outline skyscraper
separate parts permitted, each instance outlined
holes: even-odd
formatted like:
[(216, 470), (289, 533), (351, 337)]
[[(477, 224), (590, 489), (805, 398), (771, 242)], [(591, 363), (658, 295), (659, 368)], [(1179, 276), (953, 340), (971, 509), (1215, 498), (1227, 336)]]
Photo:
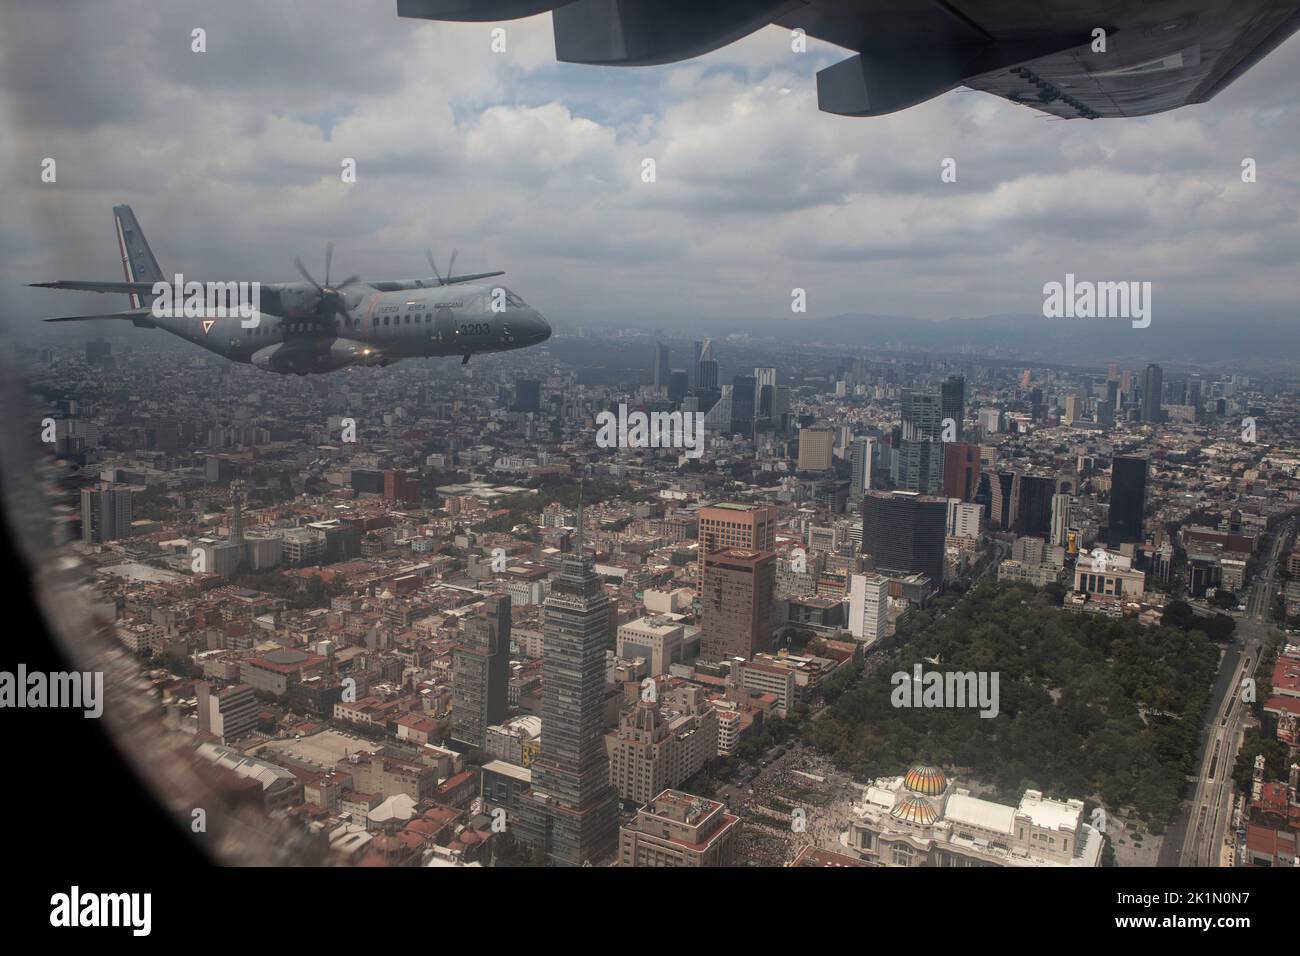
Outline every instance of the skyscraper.
[(876, 569), (899, 573), (921, 572), (929, 576), (935, 585), (942, 583), (943, 575), (947, 506), (945, 499), (904, 491), (868, 493), (863, 499), (863, 551), (871, 555)]
[(774, 552), (736, 548), (720, 548), (704, 555), (701, 594), (701, 634), (700, 655), (704, 660), (719, 661), (733, 657), (751, 658), (757, 652), (769, 650), (774, 622), (773, 613), (776, 561)]
[(666, 389), (669, 384), (670, 371), (669, 360), (669, 347), (662, 343), (656, 343), (655, 358), (653, 369), (653, 386)]
[(850, 485), (850, 497), (854, 500), (860, 499), (866, 491), (870, 490), (872, 483), (874, 459), (876, 451), (876, 439), (864, 436), (860, 436), (853, 439), (850, 445), (851, 476)]
[(1141, 418), (1142, 422), (1157, 423), (1161, 421), (1162, 379), (1162, 370), (1160, 366), (1151, 363), (1144, 370), (1142, 381)]
[(542, 678), (543, 692), (541, 754), (533, 761), (531, 789), (519, 799), (517, 837), (550, 863), (559, 866), (580, 866), (612, 855), (617, 838), (617, 794), (609, 785), (604, 733), (605, 652), (609, 644), (611, 605), (591, 560), (581, 555), (581, 530), (577, 551), (564, 555), (545, 605)]
[(1094, 419), (1096, 423), (1104, 428), (1109, 428), (1114, 426), (1115, 409), (1114, 404), (1108, 400), (1100, 400), (1096, 403)]
[(1068, 544), (1067, 534), (1073, 523), (1073, 497), (1067, 493), (1059, 493), (1052, 496), (1051, 531), (1049, 541), (1051, 545), (1064, 547)]
[(1143, 519), (1145, 503), (1148, 463), (1146, 459), (1133, 457), (1116, 457), (1112, 464), (1110, 502), (1108, 519), (1107, 542), (1112, 549), (1124, 543), (1140, 543), (1143, 539)]
[(1047, 537), (1051, 527), (1051, 500), (1055, 490), (1055, 482), (1051, 477), (1045, 476), (1016, 474), (1013, 483), (1012, 495), (1013, 501), (1013, 517), (1012, 530), (1021, 536)]
[(773, 419), (773, 403), (776, 386), (776, 369), (772, 367), (755, 367), (754, 374), (756, 383), (755, 394), (755, 420), (769, 422)]
[(816, 426), (809, 428), (801, 428), (799, 434), (799, 452), (796, 466), (798, 471), (827, 471), (833, 467), (834, 431), (828, 426)]
[(1064, 424), (1073, 424), (1082, 419), (1082, 399), (1077, 395), (1067, 395), (1065, 398), (1065, 405), (1062, 420)]
[(949, 377), (941, 386), (941, 414), (943, 419), (952, 419), (956, 427), (956, 431), (953, 440), (958, 441), (962, 440), (963, 434), (965, 387), (964, 377), (957, 375)]
[(1010, 530), (1014, 525), (1015, 516), (1013, 491), (1016, 475), (1012, 472), (990, 472), (988, 476), (990, 487), (990, 520), (989, 525), (992, 530)]
[(695, 369), (695, 388), (712, 390), (718, 388), (718, 364), (712, 355), (711, 341), (706, 339), (701, 343), (697, 343), (698, 351)]
[(540, 412), (540, 381), (531, 379), (519, 379), (516, 381), (514, 410), (521, 412)]
[(753, 550), (774, 550), (777, 522), (777, 513), (774, 506), (725, 502), (702, 506), (698, 515), (698, 542), (701, 555), (722, 547), (736, 547)]
[(790, 427), (790, 387), (777, 386), (772, 389), (771, 418), (774, 428), (781, 434), (788, 434)]
[(668, 397), (670, 401), (679, 402), (685, 397), (689, 389), (687, 372), (682, 369), (672, 369), (668, 384)]
[(487, 728), (502, 722), (506, 716), (509, 679), (509, 651), (511, 627), (511, 599), (507, 594), (499, 593), (489, 596), (479, 614), (464, 621), (462, 642), (453, 649), (453, 680), (452, 739), (469, 746), (481, 748), (485, 746)]
[(852, 574), (850, 580), (850, 596), (849, 629), (856, 639), (868, 645), (873, 644), (885, 635), (888, 611), (887, 580), (879, 575), (869, 574)]
[(923, 493), (939, 492), (943, 482), (942, 396), (932, 393), (908, 392), (902, 396), (902, 420), (901, 439), (896, 457), (893, 478), (896, 485), (901, 489)]
[(82, 540), (86, 544), (98, 544), (128, 536), (132, 519), (133, 492), (129, 487), (106, 483), (93, 488), (89, 487), (81, 489)]
[(707, 431), (717, 433), (730, 432), (732, 420), (732, 386), (725, 385), (719, 390), (697, 390), (696, 394), (700, 405), (699, 409), (706, 413), (705, 426)]
[(242, 508), (246, 499), (245, 484), (242, 479), (237, 479), (231, 482), (231, 522), (229, 539), (230, 543), (242, 546), (244, 540), (243, 527), (243, 517)]
[(943, 494), (950, 498), (958, 498), (964, 501), (972, 501), (978, 489), (980, 473), (980, 450), (978, 445), (961, 442), (950, 442), (943, 445), (944, 478), (943, 483)]
[(732, 395), (731, 432), (752, 439), (754, 432), (753, 428), (755, 416), (755, 396), (758, 382), (754, 376), (735, 376), (733, 380)]

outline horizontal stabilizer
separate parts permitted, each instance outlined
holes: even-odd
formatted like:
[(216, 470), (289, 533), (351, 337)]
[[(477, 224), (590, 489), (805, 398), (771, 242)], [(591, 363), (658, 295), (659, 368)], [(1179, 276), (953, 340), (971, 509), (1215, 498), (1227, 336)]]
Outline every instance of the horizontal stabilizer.
[(100, 281), (66, 280), (47, 282), (30, 283), (29, 286), (34, 287), (73, 291), (97, 292), (108, 293), (153, 295), (154, 282)]
[[(114, 313), (53, 317), (42, 319), (46, 322), (64, 322), (102, 320), (151, 320), (151, 310), (146, 308)], [(148, 324), (153, 325), (152, 320)]]

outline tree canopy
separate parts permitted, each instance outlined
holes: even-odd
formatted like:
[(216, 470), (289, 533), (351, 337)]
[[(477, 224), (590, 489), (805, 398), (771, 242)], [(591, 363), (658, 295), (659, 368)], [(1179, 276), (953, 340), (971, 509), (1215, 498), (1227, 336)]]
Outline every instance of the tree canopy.
[[(1097, 798), (1112, 808), (1131, 806), (1152, 822), (1165, 823), (1176, 814), (1186, 775), (1193, 770), (1201, 718), (1217, 668), (1218, 652), (1201, 630), (1140, 626), (1136, 621), (1065, 612), (1050, 606), (1050, 599), (1026, 586), (988, 583), (974, 589), (942, 617), (918, 611), (904, 622), (882, 661), (853, 686), (838, 695), (825, 714), (808, 728), (808, 739), (859, 780), (894, 773), (920, 759), (957, 770), (994, 786), (1002, 799), (1014, 801), (1028, 787), (1061, 797)], [(891, 703), (891, 673), (908, 672), (919, 662), (925, 670), (998, 672), (999, 713), (987, 719), (976, 709), (894, 707)]]

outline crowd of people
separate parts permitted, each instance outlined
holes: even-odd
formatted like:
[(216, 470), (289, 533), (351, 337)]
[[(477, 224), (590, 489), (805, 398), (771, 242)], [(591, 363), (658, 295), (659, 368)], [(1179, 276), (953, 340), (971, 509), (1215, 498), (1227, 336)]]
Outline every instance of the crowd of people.
[[(790, 863), (802, 847), (809, 846), (842, 852), (841, 835), (847, 829), (856, 792), (852, 784), (834, 771), (827, 759), (810, 748), (795, 745), (790, 747), (757, 773), (750, 783), (753, 791), (742, 807), (732, 809), (743, 817), (735, 860), (742, 865), (781, 866)], [(817, 794), (816, 801), (805, 799), (809, 793)], [(770, 815), (762, 813), (760, 807), (774, 812)]]

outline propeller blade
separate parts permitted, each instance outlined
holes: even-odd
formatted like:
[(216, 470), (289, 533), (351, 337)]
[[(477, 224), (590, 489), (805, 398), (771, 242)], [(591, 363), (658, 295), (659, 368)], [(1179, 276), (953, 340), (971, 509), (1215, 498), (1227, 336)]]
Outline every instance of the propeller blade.
[(330, 277), (331, 266), (334, 250), (334, 243), (331, 241), (327, 243), (325, 262), (325, 276), (324, 285), (327, 289), (330, 285), (329, 281)]
[(448, 266), (447, 275), (447, 281), (449, 282), (454, 273), (454, 265), (457, 255), (458, 249), (453, 249)]
[(440, 273), (439, 273), (431, 250), (426, 250), (426, 257), (440, 286), (445, 284)]
[(359, 281), (361, 277), (358, 275), (351, 275), (333, 288), (336, 292), (343, 289), (349, 285)]
[(311, 275), (306, 269), (300, 258), (295, 257), (294, 262), (297, 269), (300, 273), (319, 293), (323, 293), (324, 289)]

